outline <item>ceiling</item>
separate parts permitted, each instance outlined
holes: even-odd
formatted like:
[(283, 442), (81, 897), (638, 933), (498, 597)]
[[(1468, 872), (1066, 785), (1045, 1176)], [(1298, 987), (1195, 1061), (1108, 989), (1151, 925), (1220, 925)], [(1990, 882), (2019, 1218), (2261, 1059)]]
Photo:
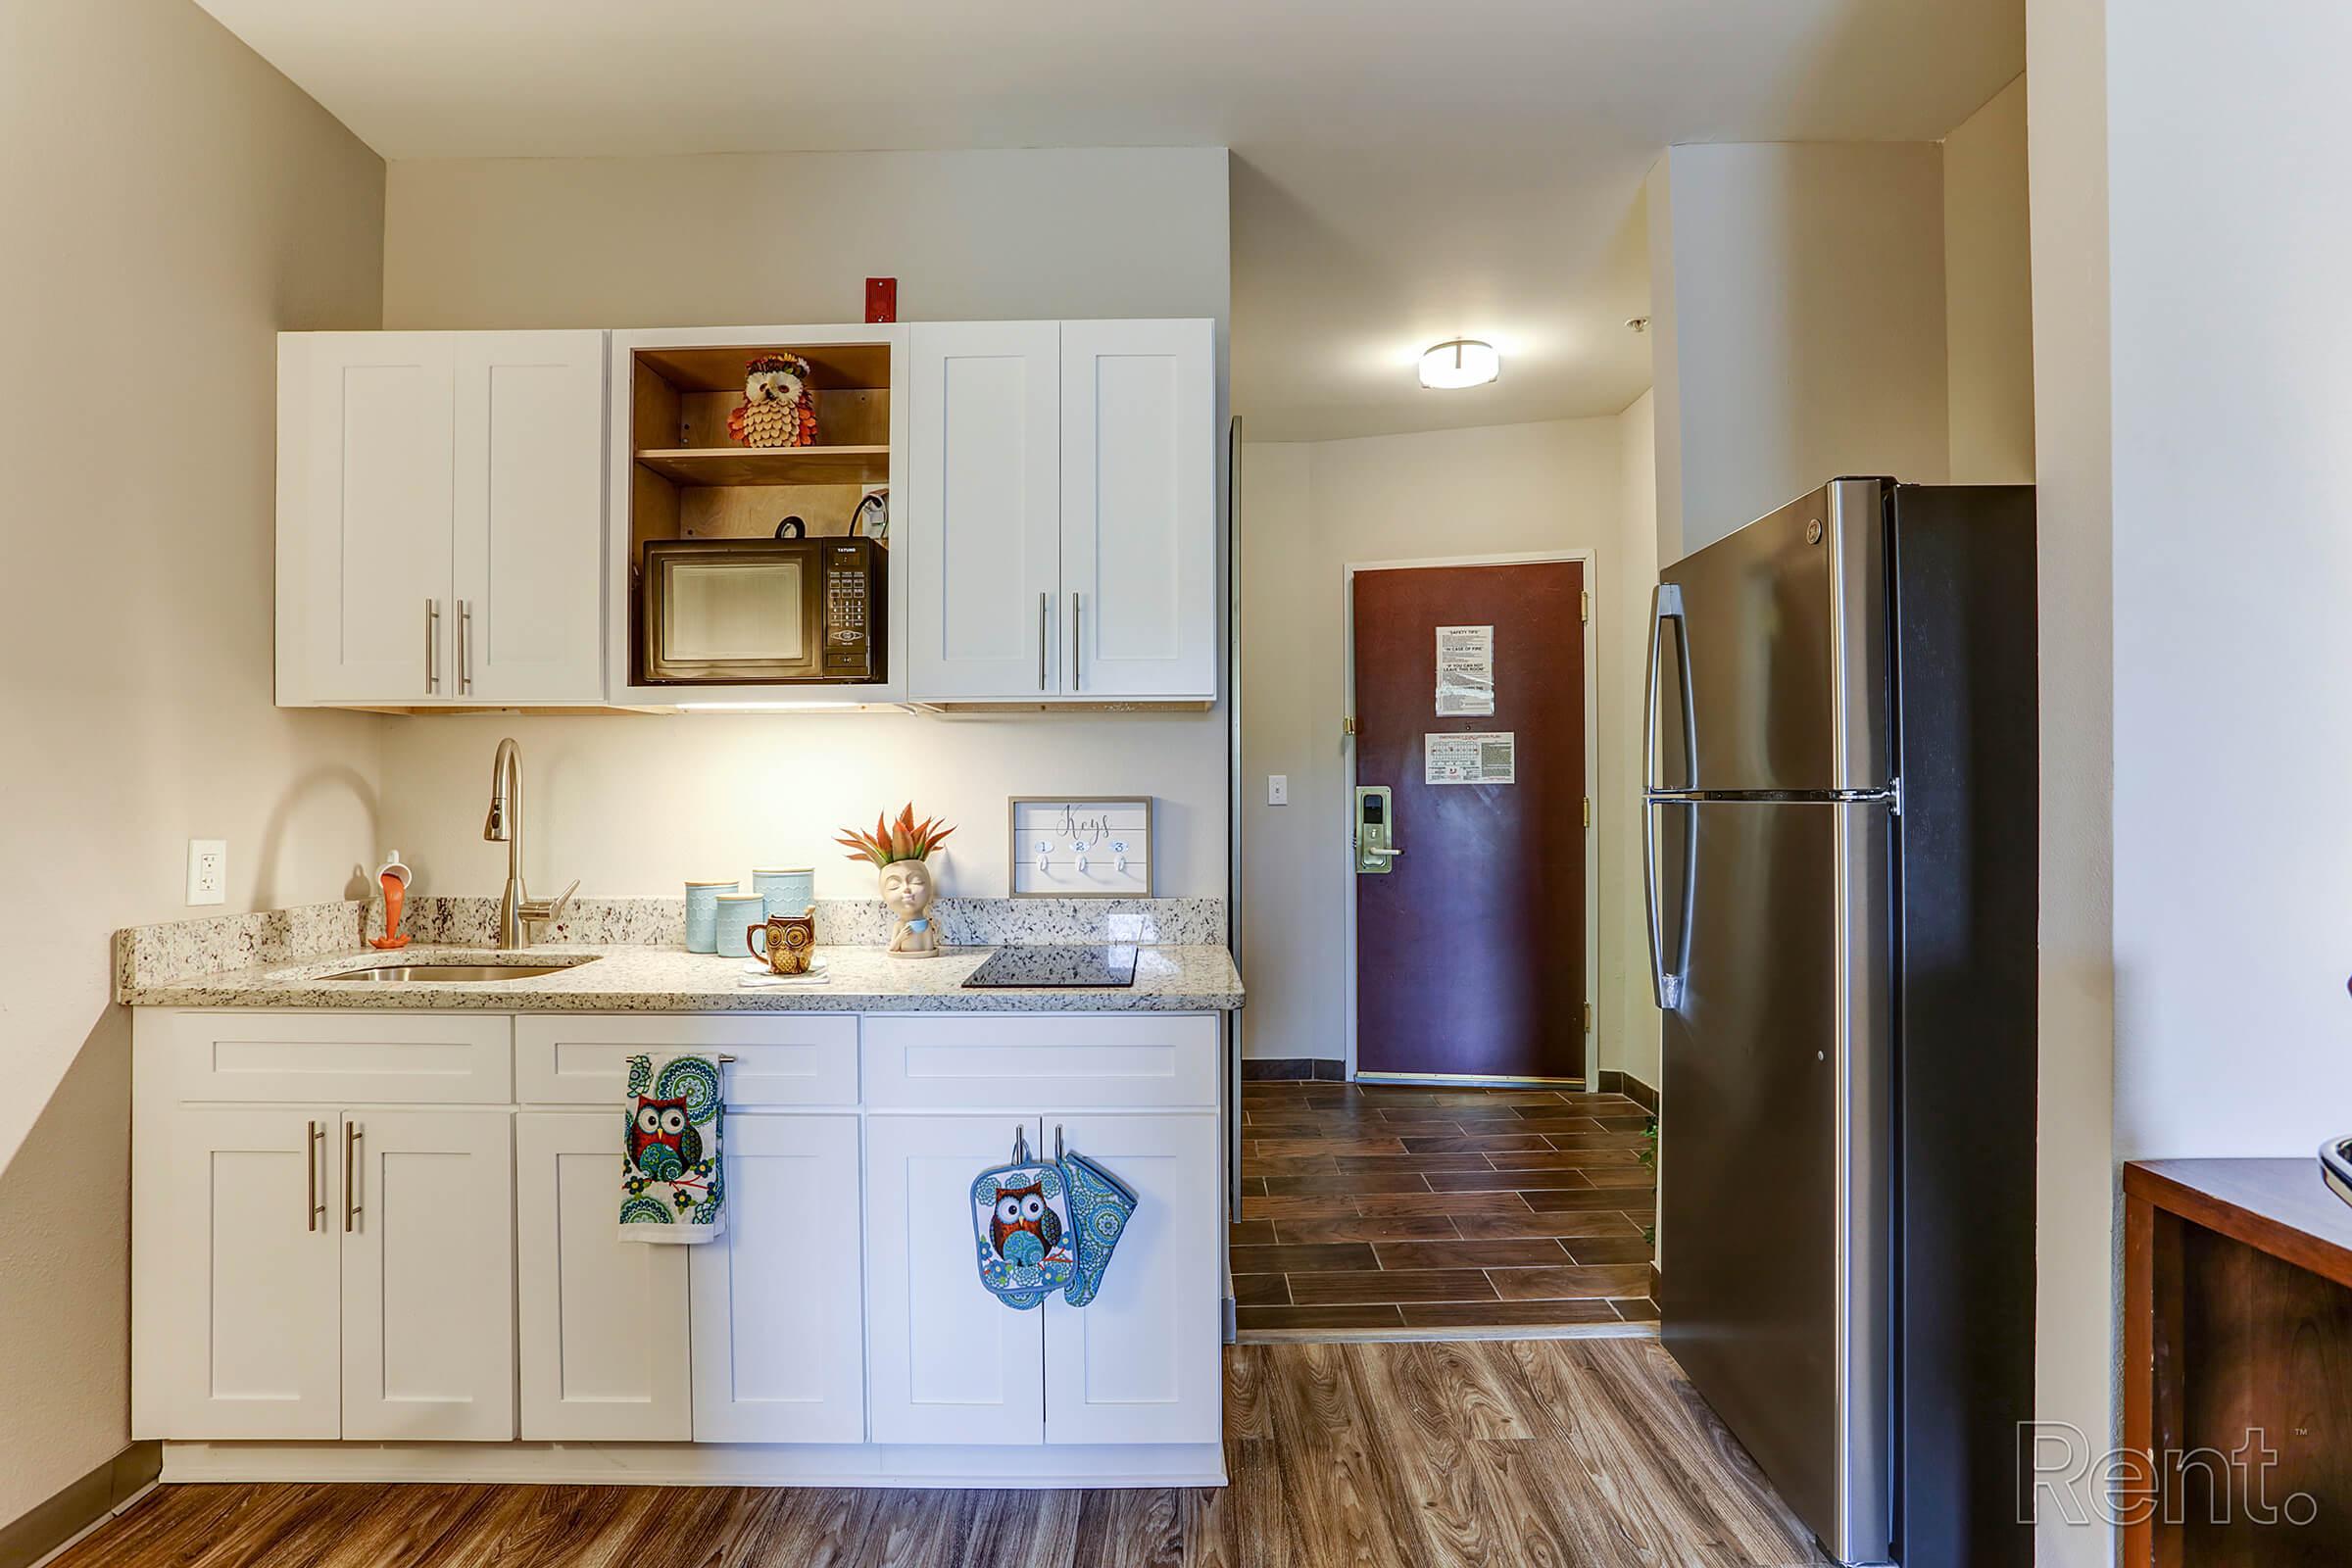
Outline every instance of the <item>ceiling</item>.
[[(1613, 413), (1649, 385), (1648, 344), (1622, 324), (1647, 308), (1641, 180), (1665, 145), (1690, 141), (1938, 139), (2024, 69), (2023, 0), (1031, 0), (1016, 6), (955, 0), (198, 0), (386, 158), (595, 156), (731, 151), (1223, 145), (1233, 149), (1233, 401), (1253, 439), (1307, 439)], [(1411, 370), (1419, 347), (1455, 335), (1490, 337), (1505, 354), (1501, 381), (1467, 393), (1421, 392)]]

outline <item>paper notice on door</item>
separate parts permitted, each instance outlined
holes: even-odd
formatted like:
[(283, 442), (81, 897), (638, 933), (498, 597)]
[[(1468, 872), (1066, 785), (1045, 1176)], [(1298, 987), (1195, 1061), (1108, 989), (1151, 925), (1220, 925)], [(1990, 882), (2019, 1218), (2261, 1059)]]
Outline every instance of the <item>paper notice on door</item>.
[(1506, 785), (1515, 783), (1515, 732), (1462, 732), (1458, 733), (1425, 733), (1425, 783), (1431, 785), (1476, 784)]
[(1438, 716), (1486, 715), (1494, 712), (1494, 626), (1440, 626), (1436, 628), (1436, 679), (1435, 711)]

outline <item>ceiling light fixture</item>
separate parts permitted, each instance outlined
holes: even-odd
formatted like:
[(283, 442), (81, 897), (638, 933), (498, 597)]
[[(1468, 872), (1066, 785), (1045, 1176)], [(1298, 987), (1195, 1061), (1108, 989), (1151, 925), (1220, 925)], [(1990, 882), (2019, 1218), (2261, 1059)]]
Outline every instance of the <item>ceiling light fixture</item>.
[(1480, 340), (1456, 339), (1433, 346), (1422, 355), (1419, 364), (1419, 380), (1423, 387), (1433, 389), (1462, 389), (1495, 381), (1499, 373), (1499, 355), (1493, 345)]

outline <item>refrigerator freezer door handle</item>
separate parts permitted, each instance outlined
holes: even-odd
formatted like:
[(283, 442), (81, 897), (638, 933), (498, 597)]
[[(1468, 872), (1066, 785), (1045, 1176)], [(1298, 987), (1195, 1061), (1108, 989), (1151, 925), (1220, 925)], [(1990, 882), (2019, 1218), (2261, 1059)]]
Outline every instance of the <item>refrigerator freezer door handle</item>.
[(1674, 788), (1659, 777), (1657, 739), (1660, 660), (1665, 623), (1671, 618), (1677, 625), (1685, 765), (1689, 771), (1690, 788), (1697, 784), (1695, 719), (1687, 629), (1680, 584), (1663, 583), (1653, 588), (1650, 633), (1648, 643), (1643, 718), (1644, 788), (1655, 790)]

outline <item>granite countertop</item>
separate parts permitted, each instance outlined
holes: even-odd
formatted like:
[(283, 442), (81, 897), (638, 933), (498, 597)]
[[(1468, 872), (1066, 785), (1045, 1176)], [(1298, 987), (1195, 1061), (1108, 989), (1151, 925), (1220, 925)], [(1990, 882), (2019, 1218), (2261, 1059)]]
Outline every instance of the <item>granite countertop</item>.
[[(643, 945), (548, 944), (493, 955), (480, 948), (417, 943), (392, 954), (365, 948), (281, 963), (126, 986), (120, 999), (132, 1005), (176, 1007), (416, 1009), (500, 1011), (1065, 1012), (1234, 1010), (1245, 1002), (1241, 980), (1228, 951), (1222, 946), (1141, 946), (1132, 988), (1039, 988), (964, 990), (960, 984), (994, 948), (955, 948), (932, 959), (903, 959), (874, 947), (820, 947), (827, 984), (745, 987), (746, 960)], [(355, 968), (433, 963), (529, 962), (533, 957), (592, 955), (595, 960), (537, 978), (486, 982), (337, 983), (319, 977)]]

